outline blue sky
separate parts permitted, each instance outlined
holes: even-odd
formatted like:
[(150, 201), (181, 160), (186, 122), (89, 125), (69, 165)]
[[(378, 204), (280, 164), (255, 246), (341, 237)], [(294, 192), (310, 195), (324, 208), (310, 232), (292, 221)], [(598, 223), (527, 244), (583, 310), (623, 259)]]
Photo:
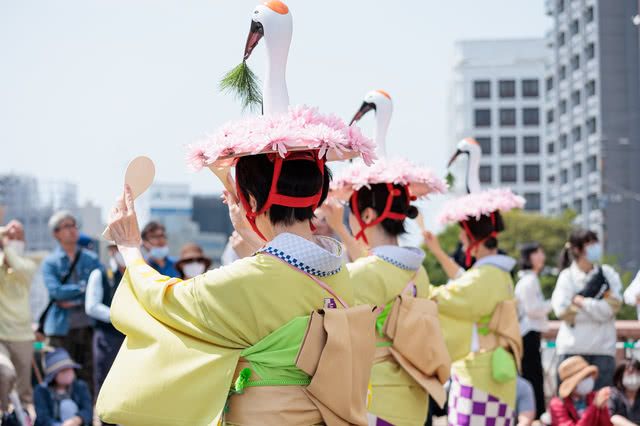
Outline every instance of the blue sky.
[[(80, 201), (91, 200), (107, 208), (118, 194), (125, 166), (135, 155), (146, 154), (156, 161), (158, 181), (191, 183), (194, 193), (214, 193), (221, 188), (210, 172), (190, 173), (184, 165), (184, 145), (217, 128), (223, 121), (240, 116), (240, 107), (230, 97), (219, 94), (216, 87), (221, 76), (240, 61), (255, 0), (214, 1), (118, 0), (62, 0), (54, 1), (12, 0), (0, 2), (0, 171), (33, 174), (42, 178), (71, 180), (79, 183)], [(381, 88), (389, 92), (394, 99), (394, 115), (389, 132), (388, 149), (390, 155), (406, 155), (442, 173), (449, 153), (447, 99), (454, 43), (463, 39), (542, 37), (549, 24), (541, 0), (378, 1), (374, 0), (289, 0), (288, 4), (294, 16), (294, 34), (289, 58), (288, 79), (291, 102), (313, 105), (350, 119), (367, 90)], [(264, 49), (258, 46), (249, 62), (260, 75), (264, 62)], [(364, 117), (362, 128), (371, 133), (372, 117)]]

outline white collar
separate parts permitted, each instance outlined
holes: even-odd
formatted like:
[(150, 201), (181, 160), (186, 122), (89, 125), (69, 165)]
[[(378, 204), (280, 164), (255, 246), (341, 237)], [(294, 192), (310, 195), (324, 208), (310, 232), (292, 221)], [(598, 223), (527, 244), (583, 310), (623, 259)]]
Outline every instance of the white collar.
[(381, 259), (402, 269), (415, 271), (415, 270), (419, 269), (422, 264), (426, 254), (421, 249), (414, 247), (403, 247), (391, 245), (382, 245), (384, 246), (379, 246), (372, 249), (372, 253)]
[(499, 254), (487, 256), (477, 261), (472, 267), (479, 267), (483, 265), (490, 265), (498, 268), (506, 272), (510, 272), (514, 268), (516, 264), (516, 260), (511, 257), (504, 255)]
[(282, 233), (277, 236), (264, 247), (257, 252), (263, 252), (275, 256), (306, 273), (322, 277), (333, 275), (337, 273), (341, 270), (342, 262), (342, 245), (333, 238), (321, 236), (316, 236), (316, 243), (291, 233)]

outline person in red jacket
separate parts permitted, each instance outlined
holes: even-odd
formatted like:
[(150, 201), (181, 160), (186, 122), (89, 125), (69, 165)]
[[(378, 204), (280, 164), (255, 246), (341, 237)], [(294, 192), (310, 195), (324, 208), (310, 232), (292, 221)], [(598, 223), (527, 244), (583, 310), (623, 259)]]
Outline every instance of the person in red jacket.
[(549, 409), (553, 426), (612, 426), (610, 415), (607, 404), (611, 393), (610, 388), (606, 387), (596, 392), (592, 391), (598, 374), (598, 368), (588, 364), (581, 356), (573, 356), (562, 362), (558, 367), (558, 371), (561, 382), (558, 395), (551, 400)]

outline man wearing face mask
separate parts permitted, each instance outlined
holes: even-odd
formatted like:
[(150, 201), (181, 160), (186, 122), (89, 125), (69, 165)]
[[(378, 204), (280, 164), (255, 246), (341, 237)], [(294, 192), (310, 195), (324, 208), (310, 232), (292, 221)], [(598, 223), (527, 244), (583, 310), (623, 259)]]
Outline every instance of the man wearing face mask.
[(2, 249), (0, 253), (0, 412), (7, 416), (9, 394), (15, 386), (18, 391), (21, 402), (26, 405), (32, 403), (31, 376), (31, 361), (33, 354), (32, 344), (34, 336), (31, 326), (31, 318), (29, 302), (29, 297), (32, 278), (37, 268), (35, 262), (25, 256), (24, 230), (21, 223), (15, 220), (10, 222), (4, 227), (0, 227), (0, 242)]
[(201, 247), (194, 243), (188, 243), (183, 246), (180, 254), (180, 258), (176, 264), (176, 269), (178, 270), (180, 278), (186, 280), (202, 274), (210, 268), (211, 264), (211, 259), (205, 256)]
[(549, 408), (552, 420), (552, 425), (561, 426), (612, 426), (608, 404), (611, 393), (611, 389), (607, 387), (603, 388), (596, 392), (594, 390), (595, 381), (598, 376), (598, 368), (588, 364), (581, 356), (573, 356), (562, 362), (558, 367), (558, 371), (561, 382), (559, 387), (558, 396), (551, 400)]
[(110, 308), (113, 297), (126, 269), (124, 261), (115, 244), (111, 244), (108, 248), (110, 257), (108, 269), (97, 268), (90, 273), (86, 291), (85, 308), (86, 314), (95, 320), (92, 350), (93, 354), (94, 374), (93, 378), (94, 384), (94, 396), (98, 394), (121, 346), (125, 336), (112, 325), (110, 317)]
[(634, 359), (632, 360), (627, 360), (617, 367), (614, 376), (614, 385), (609, 403), (609, 408), (613, 425), (618, 426), (627, 426), (640, 424), (640, 398), (638, 398), (640, 387), (640, 361)]
[(170, 277), (179, 277), (179, 273), (175, 267), (175, 260), (169, 256), (169, 250), (165, 227), (157, 221), (150, 221), (144, 228), (141, 233), (143, 249), (143, 253), (147, 260), (149, 265), (161, 274)]
[(601, 264), (602, 246), (596, 234), (589, 230), (579, 229), (572, 232), (561, 255), (560, 272), (552, 297), (552, 307), (557, 317), (563, 320), (556, 340), (558, 353), (562, 360), (578, 354), (590, 364), (598, 367), (599, 375), (595, 385), (596, 389), (611, 385), (615, 366), (616, 340), (615, 317), (622, 304), (622, 285), (619, 275), (611, 266)]

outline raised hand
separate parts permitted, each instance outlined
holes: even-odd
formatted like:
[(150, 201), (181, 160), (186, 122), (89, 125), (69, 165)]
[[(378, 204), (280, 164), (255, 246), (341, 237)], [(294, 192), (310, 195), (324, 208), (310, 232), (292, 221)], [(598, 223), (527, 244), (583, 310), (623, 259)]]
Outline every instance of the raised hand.
[(125, 185), (123, 196), (119, 197), (110, 213), (108, 221), (108, 227), (113, 241), (120, 247), (124, 247), (139, 248), (141, 241), (141, 237), (134, 205), (133, 196), (129, 185)]

